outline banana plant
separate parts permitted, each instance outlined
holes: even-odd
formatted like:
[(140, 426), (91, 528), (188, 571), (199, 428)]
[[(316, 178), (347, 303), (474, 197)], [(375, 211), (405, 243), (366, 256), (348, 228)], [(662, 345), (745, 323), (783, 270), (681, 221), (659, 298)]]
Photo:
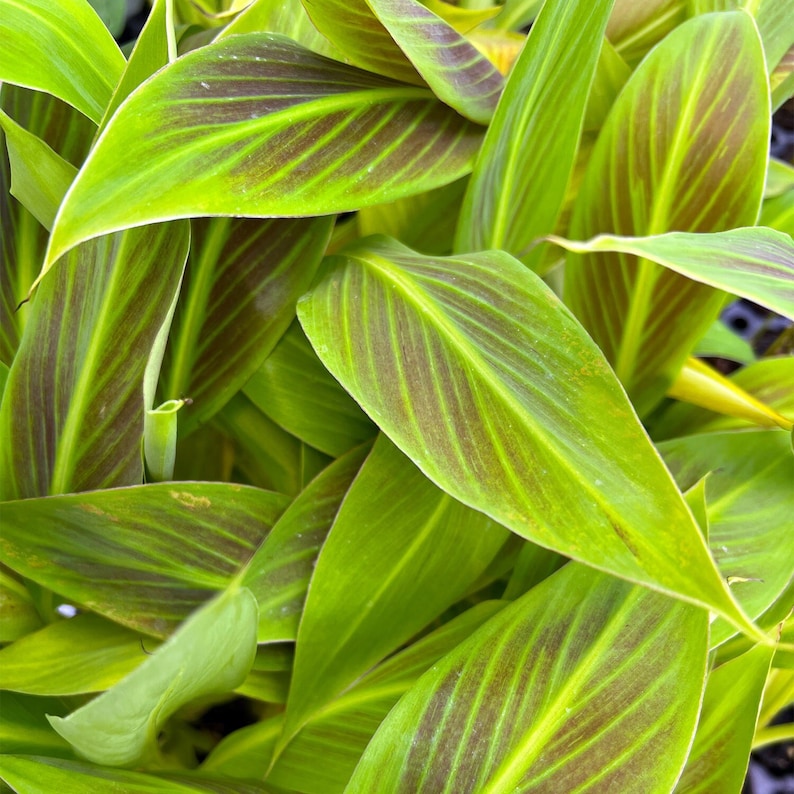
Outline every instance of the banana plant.
[[(741, 792), (752, 748), (794, 737), (794, 725), (769, 725), (794, 695), (794, 456), (794, 361), (790, 327), (767, 352), (744, 343), (718, 320), (727, 303), (740, 297), (794, 321), (794, 168), (769, 156), (771, 114), (794, 94), (794, 0), (484, 0), (154, 0), (142, 33), (121, 49), (88, 0), (0, 0), (0, 225), (2, 233), (0, 368), (0, 787), (21, 794), (79, 791), (249, 794), (506, 794), (510, 792)], [(716, 357), (736, 362), (728, 376), (708, 363)]]

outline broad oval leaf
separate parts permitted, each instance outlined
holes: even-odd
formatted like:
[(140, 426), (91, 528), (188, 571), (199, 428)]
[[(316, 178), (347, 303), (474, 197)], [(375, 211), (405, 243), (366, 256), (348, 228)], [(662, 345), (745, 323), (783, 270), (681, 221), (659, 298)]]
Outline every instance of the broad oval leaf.
[[(554, 230), (575, 160), (588, 94), (602, 45), (603, 33), (613, 0), (581, 0), (573, 3), (546, 3), (530, 32), (529, 37), (512, 71), (496, 113), (489, 128), (472, 175), (459, 219), (455, 250), (460, 251), (500, 248), (520, 258), (524, 257), (534, 239)], [(565, 94), (566, 113), (560, 113), (555, 97)]]
[(66, 197), (56, 221), (48, 258), (50, 262), (79, 241), (115, 230), (167, 219), (208, 215), (229, 215), (262, 217), (322, 215), (357, 209), (449, 183), (467, 173), (480, 141), (482, 130), (439, 102), (428, 89), (398, 83), (319, 56), (282, 37), (259, 32), (226, 38), (181, 57), (135, 91), (113, 117)]
[(113, 687), (67, 717), (50, 717), (49, 721), (58, 733), (70, 742), (81, 755), (96, 763), (112, 766), (130, 765), (139, 761), (153, 750), (158, 730), (167, 718), (183, 705), (202, 696), (230, 691), (243, 682), (251, 667), (256, 651), (257, 604), (251, 592), (244, 588), (235, 588), (225, 592), (192, 615), (169, 639), (128, 676)]
[(143, 382), (145, 369), (160, 327), (166, 319), (181, 280), (189, 242), (188, 224), (180, 222), (137, 229), (92, 240), (73, 250), (42, 282), (30, 305), (20, 310), (31, 312), (18, 353), (11, 368), (0, 413), (0, 434), (6, 440), (0, 451), (0, 495), (7, 500), (141, 483), (143, 475), (141, 454), (144, 420)]
[(334, 217), (316, 218), (254, 220), (227, 218), (198, 219), (192, 223), (191, 250), (170, 336), (161, 379), (162, 397), (167, 400), (189, 395), (191, 401), (180, 414), (180, 436), (184, 437), (198, 425), (206, 422), (240, 389), (267, 357), (294, 318), (297, 299), (309, 288), (328, 242)]
[(511, 794), (517, 791), (671, 791), (684, 763), (696, 722), (706, 667), (708, 618), (705, 612), (575, 564), (566, 566), (518, 601), (504, 609), (425, 674), (388, 715), (365, 752), (345, 792), (349, 794), (447, 794)]
[(98, 124), (125, 65), (125, 59), (106, 27), (86, 0), (0, 0), (0, 82), (8, 82), (49, 93), (67, 102)]
[(283, 743), (313, 714), (379, 661), (403, 644), (464, 595), (487, 568), (510, 535), (501, 525), (456, 501), (429, 481), (385, 436), (380, 436), (346, 495), (318, 557), (300, 623), (290, 692), (286, 713)]
[(246, 486), (223, 483), (166, 483), (4, 503), (3, 507), (3, 531), (0, 537), (0, 561), (36, 582), (126, 626), (157, 636), (165, 636), (196, 607), (223, 589), (246, 564), (289, 502), (288, 497)]
[[(615, 103), (594, 148), (573, 212), (568, 236), (586, 240), (600, 233), (627, 236), (655, 236), (669, 231), (715, 232), (756, 223), (765, 179), (769, 134), (769, 99), (763, 49), (752, 18), (742, 11), (697, 15), (664, 38), (635, 71)], [(569, 256), (565, 273), (565, 300), (608, 358), (642, 417), (656, 405), (689, 353), (722, 309), (723, 297), (716, 291), (631, 254), (593, 253), (582, 256)]]
[(697, 526), (598, 348), (555, 295), (530, 271), (505, 252), (490, 252), (457, 258), (425, 258), (390, 240), (371, 238), (330, 259), (325, 277), (298, 305), (299, 319), (322, 361), (389, 437), (429, 478), (461, 502), (484, 512), (525, 538), (613, 574), (701, 603), (747, 627), (710, 557)]

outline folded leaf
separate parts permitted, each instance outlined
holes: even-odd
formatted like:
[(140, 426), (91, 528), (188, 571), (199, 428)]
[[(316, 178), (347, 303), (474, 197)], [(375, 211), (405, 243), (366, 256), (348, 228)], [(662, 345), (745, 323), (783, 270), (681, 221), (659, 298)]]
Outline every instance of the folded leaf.
[(490, 252), (455, 258), (425, 258), (392, 241), (375, 236), (329, 259), (326, 275), (298, 305), (299, 318), (320, 359), (397, 446), (435, 483), (460, 501), (483, 512), (529, 540), (619, 576), (705, 605), (746, 626), (709, 556), (699, 530), (600, 351), (562, 303), (538, 277), (505, 252)]
[(420, 679), (389, 714), (367, 748), (345, 792), (351, 794), (404, 792), (408, 794), (506, 794), (518, 791), (628, 790), (670, 792), (686, 759), (695, 725), (705, 671), (708, 619), (705, 612), (580, 566), (570, 564), (491, 619)]
[(50, 716), (49, 721), (58, 733), (69, 741), (81, 755), (96, 763), (111, 766), (129, 765), (137, 762), (153, 751), (158, 729), (172, 713), (190, 701), (209, 694), (226, 692), (241, 684), (250, 670), (256, 650), (257, 605), (253, 596), (246, 588), (229, 590), (204, 606), (184, 623), (180, 629), (128, 676), (109, 690), (65, 718)]
[(263, 33), (227, 37), (177, 59), (136, 90), (113, 117), (72, 187), (56, 221), (48, 258), (49, 263), (80, 241), (111, 231), (172, 218), (217, 215), (266, 217), (324, 215), (391, 200), (452, 182), (469, 171), (482, 131), (439, 102), (428, 89), (398, 83), (316, 55), (285, 38)]

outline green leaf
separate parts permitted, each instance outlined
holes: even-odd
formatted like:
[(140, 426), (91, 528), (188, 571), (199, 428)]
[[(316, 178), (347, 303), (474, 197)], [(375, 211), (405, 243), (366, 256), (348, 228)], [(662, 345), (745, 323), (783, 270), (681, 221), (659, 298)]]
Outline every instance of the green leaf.
[(38, 695), (69, 695), (101, 691), (109, 688), (142, 663), (157, 643), (149, 638), (144, 651), (142, 637), (138, 634), (89, 612), (70, 619), (57, 621), (17, 641), (0, 651), (0, 689), (10, 690)]
[[(554, 2), (547, 3), (532, 27), (527, 43), (512, 70), (501, 102), (489, 128), (468, 187), (459, 219), (455, 251), (467, 251), (500, 248), (520, 258), (525, 257), (530, 244), (538, 237), (552, 232), (563, 202), (575, 159), (588, 95), (601, 48), (604, 29), (614, 0), (581, 0), (572, 3)], [(565, 94), (565, 113), (561, 113), (554, 98)], [(537, 264), (537, 251), (525, 261)]]
[(259, 619), (258, 642), (270, 642), (295, 639), (307, 589), (320, 551), (344, 497), (360, 468), (368, 448), (364, 446), (351, 451), (334, 462), (314, 479), (296, 498), (274, 526), (268, 537), (251, 559), (241, 579), (241, 583), (253, 592), (259, 604)]
[(244, 386), (245, 395), (262, 411), (293, 435), (330, 456), (338, 456), (375, 435), (377, 429), (359, 407), (322, 365), (305, 336), (299, 324), (296, 320), (270, 355)]
[[(709, 543), (720, 570), (727, 579), (737, 579), (731, 590), (748, 615), (756, 619), (781, 595), (791, 577), (794, 554), (794, 534), (784, 531), (794, 513), (794, 458), (791, 453), (790, 434), (784, 431), (750, 430), (740, 433), (720, 433), (702, 434), (660, 443), (658, 448), (682, 489), (686, 489), (710, 471), (706, 484), (707, 511), (709, 522)], [(712, 646), (721, 643), (733, 634), (733, 628), (719, 619), (711, 627)]]
[(291, 687), (286, 713), (283, 743), (314, 713), (375, 664), (404, 643), (464, 595), (492, 561), (510, 534), (496, 523), (456, 501), (433, 485), (385, 436), (380, 436), (344, 499), (317, 561), (299, 628)]
[[(418, 0), (365, 0), (368, 6), (436, 95), (444, 102), (465, 117), (484, 125), (490, 121), (505, 83), (500, 73), (478, 49), (433, 11)], [(361, 37), (360, 41), (373, 48), (373, 40)], [(344, 2), (345, 11), (350, 14), (350, 3)], [(337, 15), (334, 25), (335, 31), (340, 23)], [(391, 70), (382, 73), (392, 76)], [(338, 10), (342, 3), (334, 3)]]
[[(42, 621), (29, 592), (24, 583), (9, 575), (4, 569), (0, 569), (0, 643), (12, 642), (37, 629), (42, 625)], [(0, 669), (0, 679), (4, 670)], [(0, 689), (5, 688), (0, 685)]]
[(0, 53), (0, 80), (49, 93), (65, 101), (98, 124), (125, 65), (124, 57), (107, 29), (86, 0), (0, 0), (0, 40), (4, 41)]
[(0, 492), (6, 500), (140, 483), (142, 478), (141, 444), (144, 423), (143, 380), (145, 368), (159, 328), (166, 317), (180, 281), (188, 246), (188, 224), (180, 223), (138, 229), (90, 241), (75, 249), (43, 280), (33, 300), (21, 345), (11, 369), (0, 414), (0, 432), (6, 440), (0, 453)]
[(227, 591), (198, 610), (159, 648), (128, 676), (112, 688), (65, 718), (50, 717), (49, 721), (58, 733), (69, 741), (81, 755), (96, 763), (113, 766), (137, 763), (153, 751), (158, 729), (170, 715), (187, 703), (208, 694), (226, 692), (241, 684), (251, 668), (256, 650), (257, 605), (253, 595), (245, 587)]
[(124, 30), (127, 6), (125, 0), (89, 0), (90, 4), (96, 11), (100, 18), (111, 33), (115, 37), (119, 36)]
[[(489, 618), (504, 606), (504, 602), (489, 601), (478, 604), (388, 659), (365, 675), (340, 696), (322, 708), (301, 730), (280, 755), (267, 775), (267, 781), (278, 786), (331, 794), (343, 791), (369, 741), (389, 711), (399, 699), (432, 665), (466, 639)], [(325, 763), (318, 765), (311, 760), (322, 757)], [(231, 766), (229, 758), (225, 766)]]
[[(575, 204), (568, 237), (585, 240), (598, 234), (644, 237), (670, 232), (715, 232), (756, 223), (765, 179), (769, 132), (768, 88), (762, 47), (753, 20), (743, 12), (725, 12), (696, 16), (669, 34), (638, 67), (616, 101), (595, 146)], [(723, 296), (711, 289), (631, 254), (601, 252), (568, 257), (565, 274), (565, 300), (606, 355), (642, 417), (660, 400), (692, 348), (722, 310)]]
[(82, 240), (115, 230), (173, 218), (205, 215), (296, 216), (332, 214), (390, 200), (445, 184), (465, 175), (480, 141), (480, 130), (435, 99), (428, 89), (400, 84), (318, 56), (281, 36), (259, 33), (226, 38), (181, 57), (135, 91), (113, 117), (68, 194), (55, 225), (49, 253), (49, 262)]
[(422, 257), (387, 239), (371, 238), (330, 259), (325, 277), (298, 305), (299, 318), (320, 359), (397, 446), (436, 484), (465, 504), (483, 512), (529, 540), (622, 577), (704, 605), (746, 626), (709, 556), (700, 532), (598, 348), (555, 295), (530, 271), (503, 251), (447, 259)]
[(3, 505), (3, 530), (0, 540), (0, 560), (9, 567), (72, 600), (135, 630), (161, 637), (171, 632), (190, 612), (219, 591), (223, 590), (251, 557), (289, 501), (286, 497), (245, 486), (222, 483), (168, 483), (106, 490), (89, 493), (10, 502)]
[[(8, 753), (23, 752), (40, 752), (48, 756), (67, 758), (74, 758), (74, 753), (68, 743), (57, 734), (48, 723), (45, 714), (67, 714), (68, 708), (61, 699), (29, 696), (8, 691), (1, 691), (0, 697), (0, 763), (6, 758)], [(5, 777), (0, 768), (0, 778)]]
[(634, 0), (616, 0), (607, 30), (607, 37), (616, 48), (619, 54), (632, 66), (637, 64), (651, 48), (687, 19), (687, 0), (649, 0), (639, 3)]
[(19, 755), (0, 756), (0, 777), (8, 782), (20, 794), (51, 794), (56, 791), (65, 794), (82, 794), (89, 791), (111, 791), (126, 794), (250, 794), (271, 794), (271, 789), (255, 781), (242, 781), (212, 776), (193, 776), (187, 773), (157, 776), (135, 771), (112, 769), (75, 761), (58, 760), (53, 758)]
[(46, 143), (17, 124), (6, 114), (0, 110), (0, 125), (5, 133), (11, 170), (11, 192), (37, 219), (45, 228), (50, 229), (54, 220), (58, 207), (78, 170), (54, 152)]
[(330, 237), (334, 218), (253, 220), (224, 218), (203, 219), (192, 222), (193, 235), (185, 282), (181, 292), (161, 378), (161, 388), (164, 399), (191, 398), (180, 417), (180, 435), (184, 436), (208, 420), (240, 389), (267, 357), (294, 318), (297, 299), (311, 284)]
[[(732, 293), (750, 300), (794, 320), (794, 243), (789, 235), (763, 227), (748, 227), (710, 234), (674, 232), (653, 236), (635, 238), (600, 235), (586, 242), (574, 242), (555, 237), (549, 238), (565, 249), (579, 253), (598, 252), (614, 252), (637, 256), (657, 263), (688, 278)], [(605, 261), (604, 268), (618, 268), (617, 262)]]
[(494, 617), (420, 679), (388, 715), (365, 752), (345, 794), (442, 792), (495, 794), (536, 789), (550, 791), (599, 790), (671, 791), (684, 763), (695, 726), (705, 671), (708, 617), (705, 612), (580, 566), (570, 564)]
[(723, 358), (746, 365), (755, 361), (755, 354), (751, 345), (720, 320), (716, 320), (710, 327), (697, 344), (693, 354), (698, 357), (718, 357)]
[(774, 113), (787, 101), (794, 95), (794, 45), (792, 45), (783, 57), (778, 65), (770, 76), (770, 86), (772, 90), (771, 101), (771, 108)]
[(757, 646), (751, 651), (712, 670), (709, 676), (694, 743), (682, 776), (674, 790), (676, 794), (686, 794), (740, 791), (746, 775), (751, 746), (764, 688), (774, 648)]

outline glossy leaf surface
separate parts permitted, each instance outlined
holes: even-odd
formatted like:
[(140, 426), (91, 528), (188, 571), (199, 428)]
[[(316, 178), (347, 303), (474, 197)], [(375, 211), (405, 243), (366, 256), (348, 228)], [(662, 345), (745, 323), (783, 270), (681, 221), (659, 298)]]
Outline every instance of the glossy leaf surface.
[(267, 357), (294, 318), (297, 299), (310, 286), (329, 239), (334, 218), (252, 220), (227, 218), (194, 220), (190, 255), (170, 337), (161, 384), (163, 397), (170, 400), (189, 395), (191, 402), (180, 415), (180, 433), (183, 437), (199, 424), (203, 424), (235, 394)]
[(19, 351), (12, 366), (0, 414), (0, 432), (5, 439), (0, 456), (0, 493), (6, 500), (141, 483), (142, 477), (141, 444), (144, 420), (143, 377), (154, 341), (173, 301), (187, 256), (188, 227), (181, 223), (155, 226), (99, 238), (74, 249), (42, 282), (32, 302), (21, 310), (30, 312)]
[[(743, 297), (794, 320), (794, 243), (789, 235), (764, 227), (749, 227), (711, 234), (669, 233), (657, 236), (632, 238), (601, 235), (583, 243), (551, 238), (564, 248), (580, 253), (595, 252), (613, 252), (635, 256), (650, 260), (691, 279)], [(605, 261), (604, 268), (617, 267), (617, 263)]]
[[(765, 177), (769, 130), (768, 93), (762, 46), (752, 19), (742, 11), (699, 15), (669, 33), (638, 67), (616, 101), (593, 150), (575, 205), (568, 236), (585, 240), (600, 233), (627, 236), (655, 236), (669, 231), (713, 232), (756, 223)], [(660, 400), (682, 362), (722, 308), (722, 295), (632, 254), (594, 253), (584, 257), (570, 256), (566, 265), (565, 300), (604, 352), (642, 417)], [(680, 316), (690, 316), (691, 322), (675, 322)]]
[(158, 73), (130, 97), (106, 129), (68, 195), (56, 222), (49, 254), (50, 261), (81, 240), (114, 230), (172, 218), (208, 215), (241, 215), (262, 217), (319, 215), (352, 210), (451, 182), (467, 172), (480, 141), (481, 131), (438, 101), (428, 89), (405, 85), (323, 58), (282, 37), (261, 33), (229, 37), (188, 54)]
[[(706, 493), (710, 546), (722, 574), (729, 580), (733, 579), (732, 591), (749, 615), (758, 618), (780, 595), (792, 577), (794, 554), (794, 534), (780, 531), (787, 526), (794, 511), (794, 458), (791, 453), (790, 432), (755, 430), (741, 433), (711, 433), (668, 441), (657, 445), (682, 489), (688, 488), (707, 473), (711, 472), (706, 482)], [(711, 626), (711, 641), (714, 646), (733, 634), (732, 628), (720, 619)]]
[(382, 238), (371, 238), (328, 260), (326, 276), (298, 306), (299, 319), (322, 361), (399, 448), (434, 482), (460, 501), (486, 513), (525, 538), (612, 573), (708, 605), (736, 620), (735, 607), (706, 550), (700, 532), (639, 424), (602, 355), (568, 311), (541, 280), (505, 252), (492, 252), (442, 259), (425, 258)]
[(0, 5), (0, 39), (3, 43), (0, 53), (0, 81), (8, 82), (49, 93), (65, 101), (98, 124), (125, 65), (124, 57), (107, 29), (86, 0), (1, 0)]
[(257, 605), (250, 591), (238, 588), (224, 593), (191, 616), (168, 641), (147, 658), (138, 668), (112, 688), (65, 718), (51, 717), (50, 722), (58, 733), (69, 741), (81, 755), (96, 763), (112, 766), (128, 765), (137, 762), (153, 750), (158, 730), (166, 719), (183, 705), (206, 694), (229, 692), (241, 683), (250, 670), (256, 650)]
[(390, 713), (368, 747), (345, 793), (383, 792), (504, 794), (517, 791), (629, 790), (670, 791), (686, 758), (696, 720), (706, 661), (707, 613), (578, 565), (569, 565), (493, 618), (424, 675)]
[[(117, 682), (145, 660), (146, 654), (139, 634), (90, 613), (84, 613), (65, 621), (58, 621), (16, 642), (0, 651), (0, 688), (39, 695), (67, 695), (106, 690)], [(157, 644), (148, 638), (145, 651), (151, 651)]]
[(285, 739), (291, 736), (306, 719), (393, 650), (399, 647), (465, 594), (483, 572), (509, 537), (509, 532), (484, 515), (460, 504), (429, 481), (385, 436), (380, 436), (344, 499), (319, 556), (311, 582), (297, 638), (295, 663), (285, 722)]
[(259, 408), (282, 427), (312, 446), (332, 456), (342, 455), (353, 447), (375, 435), (377, 429), (359, 407), (322, 365), (296, 321), (281, 339), (271, 354), (245, 384), (244, 392)]
[[(0, 553), (4, 564), (39, 583), (122, 624), (156, 636), (165, 636), (197, 606), (223, 589), (250, 558), (288, 502), (284, 496), (249, 487), (222, 483), (167, 483), (8, 503), (3, 506), (3, 532), (0, 538)], [(38, 527), (33, 536), (30, 526)]]
[[(573, 3), (547, 3), (532, 28), (527, 42), (512, 71), (501, 102), (488, 131), (470, 182), (459, 219), (455, 247), (459, 251), (500, 248), (520, 258), (525, 257), (534, 239), (553, 231), (573, 168), (588, 95), (602, 43), (603, 33), (613, 0), (581, 0)], [(555, 98), (564, 92), (566, 112), (561, 114)]]

